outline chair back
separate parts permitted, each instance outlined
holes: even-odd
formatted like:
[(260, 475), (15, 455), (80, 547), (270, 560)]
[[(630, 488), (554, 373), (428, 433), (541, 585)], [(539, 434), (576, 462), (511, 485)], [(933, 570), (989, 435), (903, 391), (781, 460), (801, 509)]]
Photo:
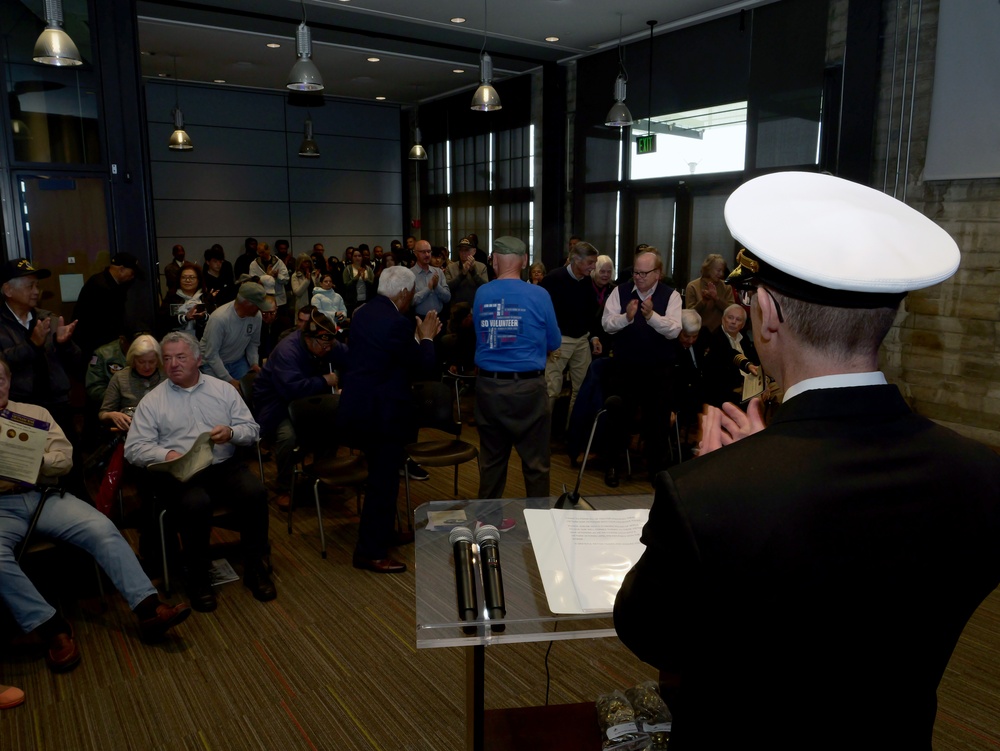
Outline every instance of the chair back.
[(301, 451), (316, 453), (317, 451), (335, 453), (341, 441), (337, 440), (338, 429), (336, 423), (336, 414), (339, 406), (340, 394), (320, 394), (295, 400), (289, 404), (289, 416)]
[(462, 427), (461, 421), (456, 419), (457, 400), (451, 388), (442, 382), (432, 381), (420, 381), (413, 384), (412, 390), (413, 398), (414, 418), (418, 428), (431, 428), (453, 435), (457, 438), (461, 435)]
[(258, 371), (250, 370), (240, 380), (240, 388), (241, 394), (249, 410), (256, 418), (256, 413), (254, 405), (253, 396), (254, 383), (258, 375)]

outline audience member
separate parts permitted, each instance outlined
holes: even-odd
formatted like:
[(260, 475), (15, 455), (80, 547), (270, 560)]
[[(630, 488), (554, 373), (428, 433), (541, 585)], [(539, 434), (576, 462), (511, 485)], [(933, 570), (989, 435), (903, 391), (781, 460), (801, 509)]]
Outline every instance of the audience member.
[(614, 263), (608, 255), (599, 255), (590, 276), (592, 289), (597, 305), (594, 320), (591, 325), (591, 334), (599, 338), (601, 344), (599, 352), (594, 352), (595, 356), (607, 356), (611, 354), (612, 337), (604, 331), (602, 322), (604, 310), (611, 293), (617, 286), (614, 281)]
[(151, 464), (179, 459), (190, 452), (202, 435), (208, 434), (211, 445), (211, 462), (184, 483), (168, 472), (149, 473), (147, 486), (156, 486), (158, 499), (170, 509), (171, 525), (180, 532), (188, 572), (187, 589), (193, 608), (207, 613), (217, 606), (209, 576), (210, 562), (209, 545), (213, 505), (223, 499), (237, 499), (235, 506), (244, 564), (244, 583), (258, 601), (274, 600), (277, 591), (264, 565), (268, 544), (267, 492), (259, 478), (255, 477), (235, 454), (235, 446), (250, 446), (259, 438), (259, 428), (239, 392), (199, 371), (201, 357), (197, 340), (185, 332), (173, 332), (162, 338), (162, 355), (168, 379), (139, 402), (126, 440), (125, 457), (133, 465), (147, 469)]
[(101, 272), (90, 277), (81, 289), (74, 310), (74, 317), (78, 323), (74, 338), (87, 358), (95, 349), (125, 333), (126, 309), (126, 295), (138, 271), (137, 258), (130, 253), (123, 252), (115, 255), (108, 266)]
[(448, 250), (442, 246), (431, 246), (430, 266), (435, 268), (444, 269), (448, 263)]
[(344, 324), (347, 318), (347, 308), (343, 298), (333, 288), (333, 279), (331, 273), (323, 273), (320, 278), (319, 287), (314, 290), (311, 301), (312, 305), (328, 318), (334, 329)]
[(289, 241), (284, 239), (279, 239), (274, 241), (274, 250), (277, 257), (286, 267), (290, 275), (295, 272), (296, 262), (295, 256), (291, 253)]
[(700, 278), (692, 281), (686, 286), (685, 297), (686, 307), (697, 311), (700, 315), (704, 326), (711, 332), (715, 332), (721, 324), (724, 311), (735, 302), (733, 293), (730, 287), (724, 283), (725, 269), (725, 260), (720, 254), (709, 254), (702, 264)]
[(234, 301), (218, 308), (209, 319), (201, 343), (201, 355), (199, 361), (202, 371), (230, 383), (238, 389), (240, 380), (249, 370), (259, 371), (259, 347), (262, 322), (261, 311), (274, 311), (274, 303), (266, 297), (264, 288), (257, 282), (246, 282), (241, 285)]
[(128, 431), (135, 408), (141, 399), (166, 378), (162, 368), (162, 355), (159, 343), (151, 335), (143, 334), (136, 337), (128, 349), (126, 356), (127, 366), (114, 375), (105, 392), (98, 415), (99, 420), (115, 427), (122, 431)]
[(86, 370), (84, 383), (89, 404), (94, 407), (99, 407), (103, 401), (105, 393), (114, 375), (127, 367), (126, 356), (130, 343), (129, 337), (122, 335), (115, 340), (97, 348), (90, 359)]
[(488, 282), (488, 277), (485, 265), (475, 260), (474, 251), (466, 237), (459, 245), (459, 260), (449, 263), (445, 271), (445, 279), (448, 285), (453, 303), (464, 302), (471, 304), (475, 297), (477, 289)]
[(216, 244), (204, 252), (205, 266), (203, 273), (204, 289), (203, 300), (206, 304), (210, 313), (219, 306), (232, 301), (235, 297), (236, 290), (232, 264), (225, 259), (223, 248)]
[(290, 278), (288, 270), (283, 262), (271, 253), (270, 247), (266, 242), (257, 244), (257, 259), (250, 264), (249, 274), (256, 277), (271, 276), (274, 280), (274, 293), (276, 305), (280, 309), (287, 304), (287, 299), (285, 285), (289, 282)]
[(726, 308), (722, 318), (722, 324), (710, 337), (706, 368), (709, 392), (707, 401), (714, 406), (719, 406), (725, 402), (738, 402), (742, 400), (743, 384), (747, 375), (757, 375), (760, 362), (751, 336), (745, 336), (742, 332), (747, 320), (746, 310), (740, 305), (734, 303)]
[(290, 335), (303, 330), (312, 318), (312, 311), (317, 309), (310, 304), (300, 308), (296, 315), (295, 324), (282, 332), (279, 337), (279, 341)]
[(529, 282), (535, 285), (539, 285), (544, 277), (546, 276), (546, 266), (540, 261), (531, 264), (529, 268)]
[(601, 354), (600, 338), (591, 334), (597, 303), (593, 293), (590, 275), (595, 266), (598, 255), (597, 249), (589, 243), (581, 242), (576, 244), (568, 266), (555, 269), (547, 274), (540, 284), (551, 296), (562, 338), (561, 346), (549, 356), (545, 375), (551, 408), (563, 389), (564, 372), (569, 369), (572, 391), (567, 416), (568, 421), (591, 361), (593, 354)]
[(415, 243), (414, 254), (416, 262), (413, 268), (415, 278), (416, 290), (412, 305), (414, 311), (417, 316), (425, 316), (433, 310), (438, 315), (451, 298), (451, 294), (443, 271), (430, 265), (431, 253), (431, 247), (429, 242), (422, 240)]
[(675, 339), (681, 330), (682, 300), (675, 290), (659, 281), (662, 270), (662, 260), (656, 248), (646, 247), (635, 256), (632, 281), (624, 283), (613, 290), (607, 302), (602, 321), (604, 329), (614, 337), (614, 356), (611, 361), (605, 393), (621, 397), (622, 407), (607, 412), (605, 456), (607, 462), (605, 480), (608, 487), (618, 487), (618, 470), (628, 444), (628, 426), (637, 410), (640, 415), (640, 428), (644, 441), (647, 468), (651, 478), (667, 466), (669, 453), (668, 432), (670, 424), (669, 383), (674, 355), (670, 340)]
[(474, 328), (477, 333), (476, 364), (477, 368), (475, 417), (480, 437), (480, 477), (479, 498), (501, 498), (504, 492), (511, 449), (516, 448), (520, 457), (527, 497), (548, 497), (550, 489), (550, 446), (551, 418), (544, 375), (547, 355), (560, 347), (561, 337), (551, 297), (539, 287), (522, 283), (519, 275), (527, 262), (525, 244), (517, 238), (506, 236), (494, 240), (492, 262), (498, 278), (478, 288), (473, 306)]
[(276, 346), (254, 384), (254, 404), (257, 412), (262, 437), (272, 440), (277, 468), (277, 485), (282, 489), (277, 498), (278, 509), (287, 510), (292, 472), (291, 457), (297, 438), (289, 417), (288, 406), (297, 399), (327, 393), (339, 383), (334, 369), (344, 369), (347, 364), (347, 347), (336, 340), (337, 326), (323, 312), (313, 309), (308, 321), (300, 332), (283, 338)]
[(177, 244), (171, 248), (172, 260), (163, 268), (163, 274), (166, 284), (166, 291), (168, 295), (176, 291), (179, 285), (179, 278), (181, 266), (184, 264), (186, 254), (183, 245)]
[(179, 278), (179, 287), (172, 293), (168, 294), (161, 305), (160, 316), (160, 328), (163, 332), (178, 330), (186, 331), (198, 337), (202, 334), (208, 316), (206, 304), (203, 300), (202, 275), (200, 267), (196, 263), (186, 262), (182, 266)]
[(353, 316), (354, 311), (361, 305), (368, 301), (374, 294), (374, 272), (362, 263), (362, 255), (348, 248), (345, 257), (346, 266), (342, 275), (343, 287), (343, 298), (346, 305), (348, 316)]
[(258, 242), (255, 238), (247, 237), (244, 243), (245, 248), (243, 253), (236, 261), (233, 268), (234, 278), (237, 279), (242, 276), (250, 273), (250, 266), (257, 258), (257, 252)]
[[(363, 449), (369, 466), (369, 476), (353, 563), (355, 567), (381, 573), (400, 573), (406, 571), (406, 565), (389, 557), (389, 549), (394, 541), (393, 529), (400, 474), (404, 465), (404, 446), (416, 436), (413, 422), (411, 384), (418, 376), (433, 377), (436, 363), (433, 339), (442, 327), (433, 309), (424, 319), (417, 317), (416, 329), (405, 315), (415, 295), (415, 278), (412, 271), (399, 266), (383, 271), (378, 295), (352, 317), (350, 349), (338, 415), (342, 427), (356, 437)], [(413, 537), (396, 537), (401, 543)]]
[(688, 453), (697, 440), (699, 415), (708, 399), (708, 386), (706, 370), (707, 352), (710, 345), (711, 333), (703, 327), (700, 315), (695, 310), (688, 308), (681, 312), (681, 329), (676, 340), (671, 341), (674, 350), (672, 371), (669, 383), (670, 393), (670, 410), (675, 413), (684, 453)]
[[(22, 631), (36, 633), (47, 648), (46, 661), (52, 672), (66, 672), (75, 668), (81, 659), (71, 625), (44, 599), (19, 566), (13, 550), (26, 536), (32, 518), (42, 499), (44, 488), (55, 484), (72, 467), (72, 446), (51, 413), (35, 405), (10, 401), (11, 371), (7, 363), (0, 358), (0, 408), (49, 425), (44, 451), (35, 486), (26, 486), (0, 478), (0, 597)], [(66, 492), (48, 493), (36, 522), (35, 534), (73, 544), (93, 556), (124, 598), (139, 620), (139, 634), (146, 640), (158, 639), (190, 614), (190, 608), (184, 603), (172, 606), (162, 602), (128, 544), (111, 521), (89, 504)]]
[(8, 364), (12, 372), (10, 395), (15, 401), (32, 403), (43, 407), (73, 432), (73, 414), (69, 403), (70, 382), (69, 373), (82, 365), (80, 348), (72, 341), (77, 322), (65, 323), (63, 317), (55, 318), (49, 311), (36, 308), (40, 295), (38, 281), (51, 275), (48, 269), (36, 269), (25, 259), (6, 261), (0, 269), (0, 288), (5, 304), (0, 307), (0, 355)]
[(311, 303), (313, 288), (319, 284), (321, 274), (326, 272), (314, 269), (312, 258), (307, 254), (303, 253), (298, 256), (295, 273), (291, 277), (292, 301), (295, 312)]

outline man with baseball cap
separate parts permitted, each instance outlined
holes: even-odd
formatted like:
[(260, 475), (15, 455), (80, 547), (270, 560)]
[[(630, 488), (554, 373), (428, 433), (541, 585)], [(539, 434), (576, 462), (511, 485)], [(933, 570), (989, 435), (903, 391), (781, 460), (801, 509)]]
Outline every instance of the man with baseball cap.
[(229, 382), (237, 388), (242, 377), (251, 370), (260, 371), (258, 348), (260, 344), (262, 321), (261, 313), (275, 310), (274, 298), (267, 295), (263, 286), (256, 282), (245, 282), (240, 286), (234, 301), (221, 306), (210, 316), (200, 343), (202, 358), (201, 371)]
[(125, 334), (126, 308), (126, 296), (134, 278), (141, 274), (136, 256), (127, 252), (116, 253), (105, 270), (91, 276), (80, 291), (74, 310), (74, 317), (79, 323), (75, 338), (85, 356), (89, 357), (97, 348)]
[(625, 578), (615, 606), (615, 627), (622, 641), (671, 680), (672, 748), (736, 748), (755, 735), (767, 749), (930, 748), (939, 681), (968, 618), (1000, 581), (1000, 458), (988, 449), (912, 413), (899, 392), (877, 369), (879, 348), (906, 293), (946, 281), (959, 266), (959, 249), (947, 233), (922, 214), (875, 190), (831, 176), (811, 173), (775, 173), (751, 180), (733, 192), (724, 215), (732, 235), (745, 247), (729, 280), (749, 305), (754, 339), (763, 368), (784, 389), (784, 401), (765, 429), (759, 402), (751, 402), (746, 415), (732, 404), (707, 416), (701, 457), (658, 475), (656, 497), (641, 538), (647, 550)]
[(68, 323), (46, 310), (37, 308), (41, 293), (38, 282), (51, 276), (48, 269), (35, 269), (27, 259), (16, 259), (5, 262), (0, 268), (0, 357), (7, 362), (11, 370), (10, 399), (36, 404), (49, 410), (59, 424), (73, 426), (73, 415), (69, 402), (70, 382), (69, 373), (83, 365), (80, 349), (73, 340), (77, 321)]
[(291, 457), (297, 438), (289, 416), (288, 405), (298, 399), (330, 392), (339, 383), (336, 371), (346, 368), (348, 347), (336, 340), (338, 326), (320, 310), (310, 306), (309, 319), (302, 329), (281, 339), (275, 347), (254, 384), (254, 402), (263, 437), (272, 439), (278, 471), (277, 481), (280, 491), (277, 498), (278, 509), (287, 510), (289, 501), (288, 489), (291, 479)]
[(561, 337), (550, 295), (541, 287), (523, 282), (519, 276), (527, 264), (526, 245), (516, 237), (504, 236), (494, 240), (492, 264), (498, 278), (477, 289), (473, 306), (474, 329), (477, 337), (475, 361), (477, 369), (475, 417), (480, 437), (480, 479), (479, 498), (501, 498), (504, 493), (511, 447), (516, 447), (521, 460), (527, 497), (548, 497), (550, 492), (550, 438), (551, 418), (544, 375), (547, 355), (560, 347)]

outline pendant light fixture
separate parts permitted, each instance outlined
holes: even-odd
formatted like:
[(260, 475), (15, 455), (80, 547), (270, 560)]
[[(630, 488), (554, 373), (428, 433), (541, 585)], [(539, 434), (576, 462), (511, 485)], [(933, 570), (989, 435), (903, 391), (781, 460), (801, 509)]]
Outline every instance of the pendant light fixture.
[(304, 129), (304, 138), (299, 147), (298, 155), (302, 157), (308, 157), (312, 158), (321, 156), (318, 145), (313, 138), (313, 126), (311, 116), (307, 114)]
[(415, 129), (415, 143), (411, 148), (408, 155), (408, 160), (421, 161), (426, 161), (428, 157), (425, 149), (421, 143), (421, 133), (419, 125), (419, 87), (416, 87), (417, 101), (417, 105), (415, 111), (414, 121)]
[(82, 65), (82, 60), (78, 49), (70, 37), (62, 28), (63, 16), (61, 0), (44, 0), (44, 12), (46, 23), (46, 27), (36, 41), (33, 52), (33, 60), (40, 63), (57, 66), (77, 66)]
[(610, 127), (621, 127), (633, 125), (633, 119), (631, 113), (624, 102), (626, 95), (627, 72), (624, 65), (622, 43), (622, 14), (619, 14), (620, 28), (618, 49), (619, 57), (619, 72), (615, 82), (614, 91), (615, 102), (608, 113), (605, 124)]
[(291, 90), (311, 92), (324, 90), (324, 85), (321, 74), (311, 59), (312, 50), (311, 43), (311, 32), (306, 23), (306, 12), (304, 1), (301, 2), (303, 18), (296, 32), (296, 51), (298, 58), (290, 72), (286, 87)]
[(168, 148), (172, 150), (185, 151), (193, 150), (193, 145), (191, 140), (184, 128), (183, 115), (179, 106), (179, 86), (177, 80), (177, 75), (176, 54), (173, 59), (173, 63), (175, 87), (175, 106), (172, 111), (175, 128), (168, 141)]
[(474, 94), (470, 108), (475, 111), (494, 111), (502, 108), (499, 95), (491, 84), (492, 80), (492, 59), (486, 51), (488, 13), (487, 0), (484, 0), (484, 37), (480, 60), (480, 85)]

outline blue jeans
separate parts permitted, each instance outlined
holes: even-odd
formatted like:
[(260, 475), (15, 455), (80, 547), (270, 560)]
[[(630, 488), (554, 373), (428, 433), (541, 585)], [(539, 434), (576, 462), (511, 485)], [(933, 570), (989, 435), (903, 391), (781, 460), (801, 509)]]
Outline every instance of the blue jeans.
[[(109, 519), (87, 503), (68, 493), (62, 496), (50, 494), (39, 517), (35, 534), (73, 544), (91, 554), (133, 609), (146, 598), (157, 592), (142, 569), (132, 549)], [(24, 537), (41, 496), (37, 490), (29, 492), (0, 494), (0, 597), (24, 633), (30, 632), (51, 618), (56, 612), (44, 599), (23, 572), (15, 559), (13, 549)]]
[(250, 369), (250, 365), (245, 356), (236, 361), (229, 363), (224, 363), (224, 366), (234, 380), (240, 380)]

